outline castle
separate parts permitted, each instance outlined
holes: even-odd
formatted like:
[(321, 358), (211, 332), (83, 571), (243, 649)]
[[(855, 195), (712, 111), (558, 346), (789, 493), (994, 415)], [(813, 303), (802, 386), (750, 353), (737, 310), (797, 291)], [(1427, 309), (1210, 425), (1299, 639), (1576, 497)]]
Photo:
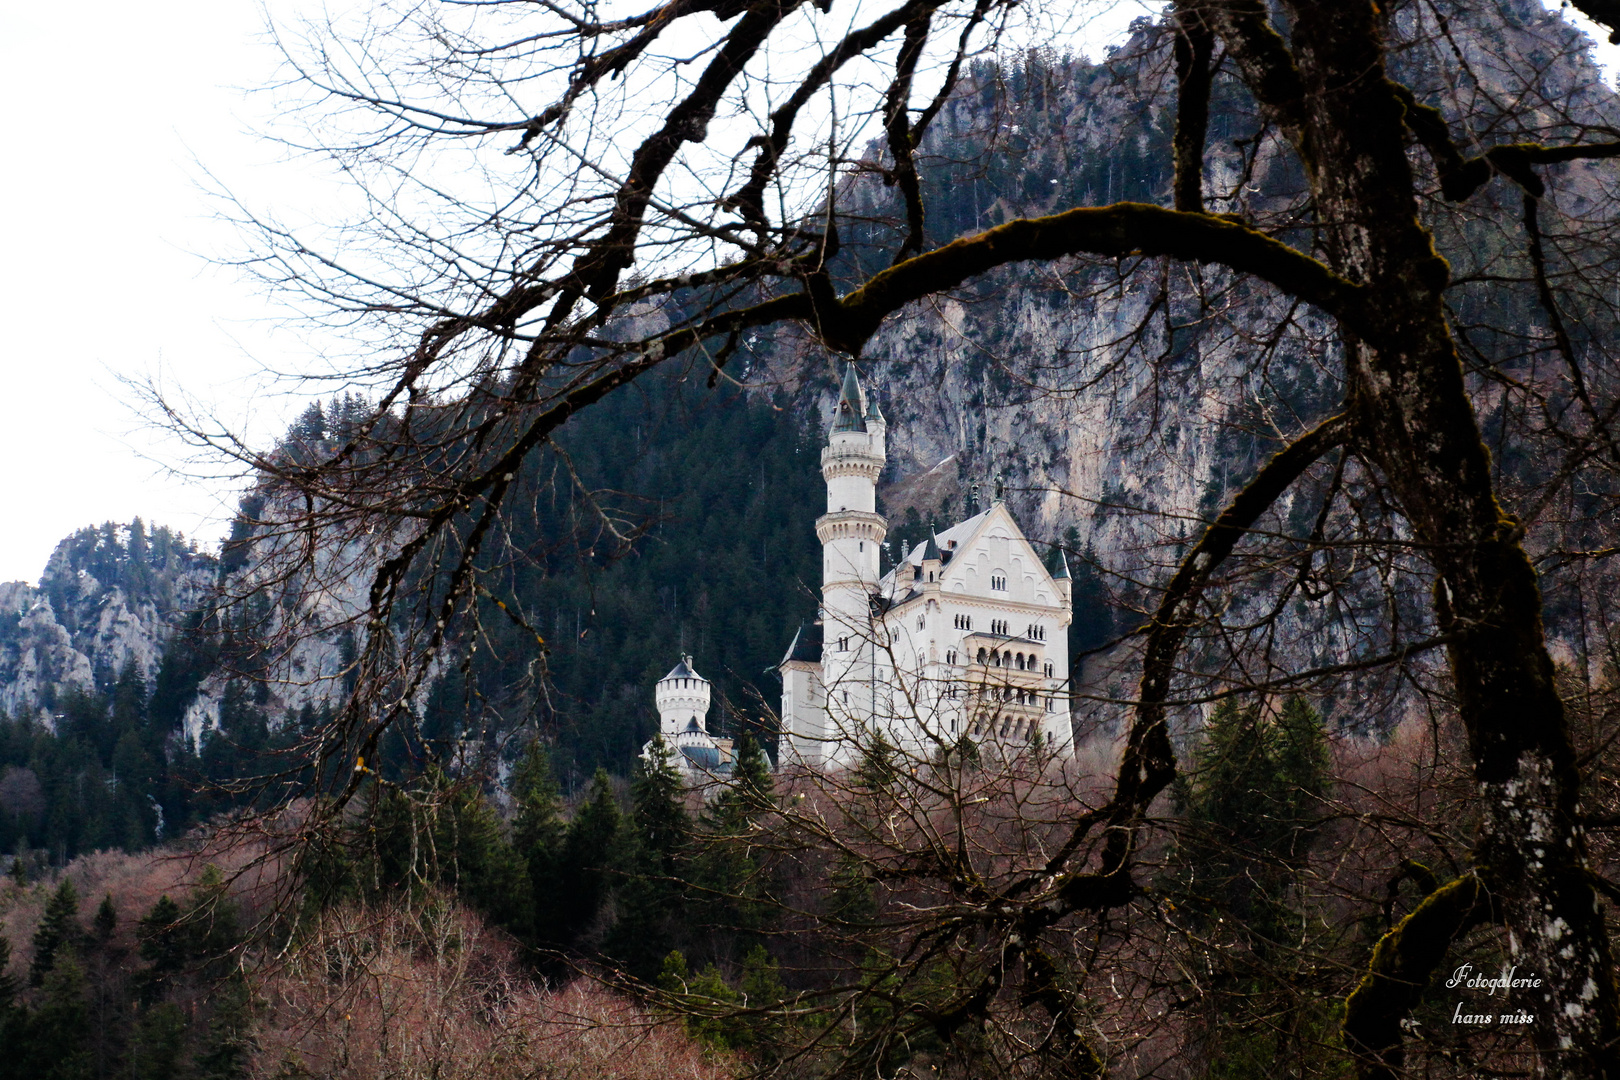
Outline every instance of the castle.
[(933, 536), (883, 574), (879, 560), (888, 525), (876, 511), (876, 484), (886, 461), (886, 420), (849, 364), (821, 464), (828, 495), (827, 512), (815, 524), (824, 551), (820, 620), (802, 626), (781, 662), (781, 761), (816, 766), (845, 767), (877, 736), (902, 753), (928, 759), (965, 737), (1012, 750), (1036, 741), (1061, 754), (1070, 749), (1068, 626), (1072, 620), (1072, 582), (1061, 554), (1056, 573), (1050, 573), (998, 496), (990, 507)]
[[(928, 759), (965, 738), (1012, 752), (1037, 741), (1057, 754), (1070, 750), (1068, 626), (1072, 619), (1072, 582), (1063, 556), (1050, 573), (998, 496), (988, 508), (929, 538), (884, 574), (880, 559), (888, 524), (876, 510), (876, 484), (886, 461), (886, 421), (850, 363), (846, 370), (821, 468), (827, 487), (827, 512), (815, 522), (824, 553), (819, 619), (801, 626), (778, 667), (782, 678), (780, 764), (838, 768), (850, 765), (877, 736), (902, 754)], [(662, 732), (670, 757), (691, 780), (728, 773), (730, 742), (710, 738), (704, 723), (710, 688), (685, 659), (656, 686)]]

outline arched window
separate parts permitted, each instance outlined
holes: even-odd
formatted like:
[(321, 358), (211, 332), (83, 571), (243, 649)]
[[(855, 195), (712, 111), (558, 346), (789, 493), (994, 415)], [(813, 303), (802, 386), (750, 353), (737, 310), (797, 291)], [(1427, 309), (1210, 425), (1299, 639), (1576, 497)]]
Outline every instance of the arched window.
[(986, 649), (981, 647), (978, 651), (977, 656), (977, 662), (981, 664), (985, 663), (987, 658)]

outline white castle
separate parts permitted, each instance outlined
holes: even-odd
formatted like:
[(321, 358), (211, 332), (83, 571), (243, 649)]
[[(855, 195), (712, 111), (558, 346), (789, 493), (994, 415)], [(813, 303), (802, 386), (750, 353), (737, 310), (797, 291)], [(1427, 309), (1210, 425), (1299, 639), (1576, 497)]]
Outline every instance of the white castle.
[[(660, 735), (664, 743), (666, 758), (682, 775), (687, 782), (695, 784), (724, 777), (732, 772), (733, 740), (709, 736), (706, 726), (706, 717), (712, 701), (712, 684), (693, 669), (691, 655), (686, 655), (655, 687), (655, 700), (660, 718)], [(650, 758), (653, 748), (653, 740), (644, 745), (642, 758)]]
[[(801, 626), (778, 668), (782, 678), (780, 763), (838, 768), (850, 765), (877, 736), (901, 753), (929, 759), (966, 738), (1011, 752), (1036, 742), (1061, 755), (1071, 751), (1067, 628), (1072, 620), (1072, 583), (1065, 558), (1051, 574), (998, 496), (989, 508), (935, 535), (884, 574), (879, 561), (888, 523), (876, 511), (876, 484), (886, 461), (886, 420), (849, 364), (828, 442), (821, 455), (829, 509), (815, 524), (823, 549), (822, 598), (818, 620)], [(722, 778), (732, 771), (732, 742), (706, 733), (711, 684), (694, 672), (689, 655), (655, 686), (660, 728), (669, 760), (693, 783)]]
[(998, 496), (989, 508), (933, 536), (884, 574), (879, 563), (888, 523), (876, 512), (875, 487), (886, 460), (886, 421), (849, 364), (829, 438), (821, 456), (829, 510), (815, 524), (823, 549), (822, 600), (818, 622), (802, 626), (778, 668), (783, 680), (780, 761), (835, 768), (850, 765), (877, 736), (902, 753), (929, 759), (964, 738), (1013, 750), (1039, 740), (1052, 751), (1068, 754), (1071, 744), (1067, 632), (1072, 616), (1072, 582), (1061, 554), (1056, 574), (1050, 573)]

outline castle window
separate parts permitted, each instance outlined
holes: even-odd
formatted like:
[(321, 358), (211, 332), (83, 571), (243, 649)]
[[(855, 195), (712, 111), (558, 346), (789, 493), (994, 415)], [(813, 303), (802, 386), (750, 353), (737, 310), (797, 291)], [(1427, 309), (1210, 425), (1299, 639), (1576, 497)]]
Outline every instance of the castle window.
[(987, 655), (985, 648), (979, 648), (977, 656), (977, 662), (981, 664), (985, 664)]
[(1007, 578), (1003, 575), (992, 575), (990, 581), (992, 590), (1001, 591), (1006, 591), (1007, 587)]
[(1047, 662), (1044, 667), (1044, 674), (1049, 677), (1053, 675), (1053, 665), (1051, 662)]
[(925, 629), (925, 615), (919, 614), (917, 618), (917, 627), (919, 631)]
[(839, 638), (839, 647), (840, 651), (848, 651), (849, 646), (848, 644), (849, 640), (847, 636)]

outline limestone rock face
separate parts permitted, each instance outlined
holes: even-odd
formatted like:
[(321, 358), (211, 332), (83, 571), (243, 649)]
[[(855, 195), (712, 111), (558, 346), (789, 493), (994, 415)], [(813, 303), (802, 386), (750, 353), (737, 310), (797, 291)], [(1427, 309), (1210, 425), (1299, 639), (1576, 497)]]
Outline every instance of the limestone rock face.
[(15, 716), (33, 716), (50, 726), (53, 703), (72, 689), (88, 691), (132, 666), (149, 685), (177, 628), (208, 598), (216, 573), (214, 560), (163, 527), (149, 532), (138, 519), (127, 526), (110, 524), (81, 530), (58, 545), (36, 586), (23, 582), (0, 583), (0, 712)]

